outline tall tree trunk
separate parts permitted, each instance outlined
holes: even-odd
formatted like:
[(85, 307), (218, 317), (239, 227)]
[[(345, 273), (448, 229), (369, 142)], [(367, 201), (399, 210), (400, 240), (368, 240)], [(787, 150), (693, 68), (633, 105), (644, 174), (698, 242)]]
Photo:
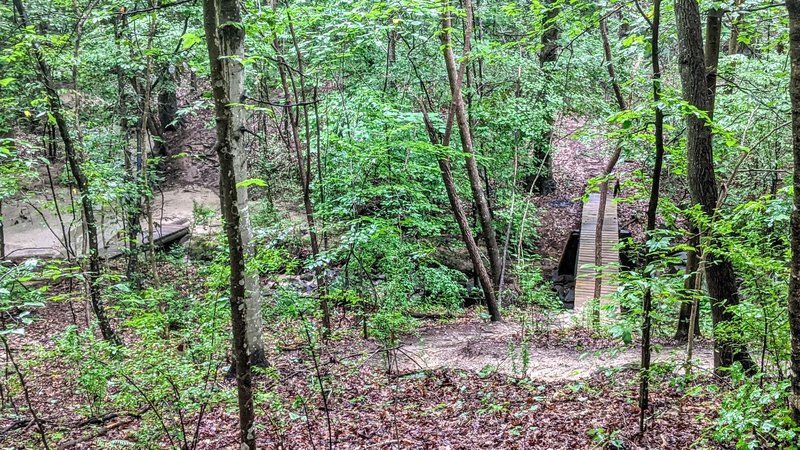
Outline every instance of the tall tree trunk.
[(794, 189), (794, 207), (791, 218), (791, 249), (792, 253), (788, 302), (789, 320), (791, 335), (791, 363), (792, 377), (791, 384), (793, 397), (791, 403), (792, 415), (795, 422), (800, 424), (800, 0), (788, 0), (786, 4), (789, 16), (789, 32), (791, 67), (791, 74), (790, 95), (792, 107), (792, 130), (793, 138), (792, 142), (794, 165), (793, 179)]
[(253, 293), (247, 290), (246, 260), (249, 235), (246, 202), (247, 198), (246, 189), (237, 188), (237, 170), (245, 169), (242, 145), (243, 111), (241, 106), (231, 105), (239, 102), (243, 94), (244, 68), (240, 61), (244, 56), (244, 31), (241, 26), (241, 16), (237, 0), (203, 0), (205, 30), (209, 56), (216, 117), (216, 128), (217, 140), (215, 147), (219, 158), (221, 202), (230, 257), (230, 302), (232, 329), (232, 349), (236, 372), (239, 413), (241, 450), (254, 450), (256, 446), (254, 409), (250, 357), (261, 350), (249, 338), (248, 319), (255, 312), (250, 309), (252, 304), (247, 300)]
[[(315, 257), (320, 251), (317, 221), (314, 212), (314, 202), (312, 196), (311, 183), (313, 176), (311, 159), (311, 134), (308, 107), (306, 77), (304, 65), (304, 58), (295, 31), (293, 20), (287, 11), (288, 24), (298, 65), (297, 69), (300, 81), (300, 100), (302, 104), (303, 118), (305, 133), (305, 167), (300, 169), (305, 172), (305, 180), (303, 186), (303, 196), (306, 207), (306, 215), (311, 237), (313, 235), (312, 250)], [(323, 337), (328, 338), (332, 326), (330, 308), (327, 299), (327, 294), (322, 267), (317, 267), (314, 272), (319, 292), (320, 304), (323, 315)], [(299, 123), (299, 111), (297, 109), (295, 125), (297, 127)], [(320, 176), (320, 190), (322, 181)], [(297, 95), (295, 91), (295, 102)]]
[[(121, 343), (106, 314), (102, 296), (102, 288), (98, 280), (101, 272), (98, 244), (97, 228), (92, 200), (87, 179), (84, 173), (67, 124), (62, 112), (63, 108), (59, 95), (53, 84), (52, 73), (37, 42), (33, 41), (33, 55), (38, 67), (38, 75), (48, 96), (50, 113), (54, 118), (63, 142), (67, 163), (81, 198), (81, 204), (87, 236), (87, 244), (89, 268), (84, 275), (89, 288), (90, 301), (99, 325), (103, 338), (108, 341), (117, 344)], [(14, 4), (25, 26), (31, 26), (22, 0), (14, 0)]]
[(709, 107), (708, 111), (709, 117), (713, 118), (715, 107), (717, 72), (720, 54), (721, 35), (723, 10), (719, 9), (712, 9), (707, 12), (706, 27), (706, 37), (704, 51), (706, 71), (706, 84), (708, 91), (709, 98), (708, 99)]
[[(303, 198), (303, 203), (306, 221), (309, 231), (312, 256), (316, 257), (320, 252), (320, 248), (311, 189), (311, 180), (313, 175), (311, 170), (310, 143), (310, 134), (307, 109), (305, 76), (299, 44), (296, 39), (291, 17), (288, 17), (293, 42), (298, 62), (297, 71), (300, 75), (300, 95), (289, 86), (296, 86), (292, 74), (292, 70), (283, 56), (283, 51), (277, 36), (273, 36), (272, 45), (278, 55), (278, 69), (285, 101), (285, 111), (287, 134), (286, 142), (288, 150), (294, 151)], [(329, 303), (323, 290), (325, 285), (321, 268), (317, 266), (314, 270), (315, 277), (320, 293), (320, 307), (322, 311), (323, 337), (327, 337), (332, 327), (332, 323)], [(300, 136), (300, 108), (303, 108), (306, 129), (305, 138), (305, 156), (303, 152), (303, 145)], [(317, 175), (322, 175), (320, 170)]]
[[(713, 119), (715, 106), (717, 71), (720, 53), (722, 21), (723, 10), (713, 9), (707, 13), (706, 26), (706, 37), (704, 49), (704, 54), (706, 70), (706, 84), (708, 91), (708, 99), (709, 105), (708, 116)], [(675, 338), (679, 340), (687, 340), (689, 335), (689, 325), (692, 307), (694, 302), (695, 295), (690, 295), (690, 300), (682, 302), (679, 314), (678, 328)], [(697, 271), (699, 259), (696, 251), (690, 251), (688, 256), (686, 270), (688, 274)], [(691, 275), (685, 282), (685, 289), (690, 290), (694, 289), (695, 283), (695, 275)], [(695, 336), (699, 336), (700, 332), (699, 325), (699, 318), (695, 316)], [(695, 239), (695, 247), (699, 247), (699, 239)]]
[[(660, 183), (664, 154), (664, 115), (659, 105), (661, 97), (661, 76), (659, 47), (661, 8), (661, 0), (654, 0), (653, 17), (650, 22), (651, 34), (651, 55), (653, 102), (655, 113), (655, 126), (654, 133), (656, 154), (653, 170), (652, 182), (647, 213), (647, 238), (655, 230), (659, 198)], [(646, 415), (649, 405), (649, 389), (651, 358), (651, 332), (652, 292), (648, 285), (643, 300), (642, 340), (639, 400), (639, 427), (640, 433), (644, 432)], [(647, 254), (645, 262), (645, 271), (653, 259), (653, 254)], [(645, 272), (645, 277), (649, 278), (651, 273)]]
[[(206, 11), (205, 26), (209, 49), (217, 124), (217, 152), (221, 160), (230, 158), (231, 167), (221, 171), (220, 188), (223, 209), (228, 196), (234, 204), (238, 220), (236, 231), (242, 247), (244, 264), (253, 257), (254, 251), (250, 219), (247, 187), (238, 184), (249, 177), (246, 151), (242, 147), (244, 120), (244, 108), (229, 104), (240, 102), (244, 92), (244, 68), (237, 58), (244, 58), (244, 33), (236, 27), (240, 20), (240, 10), (234, 0), (207, 0), (204, 5), (215, 5), (214, 10)], [(263, 326), (261, 314), (259, 275), (243, 270), (241, 274), (244, 288), (244, 331), (247, 345), (246, 354), (251, 365), (261, 366), (266, 365), (263, 337)], [(221, 177), (233, 177), (236, 195), (232, 197)]]
[[(704, 56), (699, 7), (696, 0), (675, 0), (675, 10), (679, 47), (679, 58), (682, 89), (684, 100), (702, 111), (711, 112), (710, 94), (706, 79), (706, 64)], [(686, 118), (688, 174), (689, 188), (693, 203), (701, 205), (703, 212), (710, 218), (714, 217), (718, 199), (717, 183), (714, 168), (711, 128), (706, 123), (706, 119), (690, 113)], [(729, 309), (739, 303), (735, 275), (731, 263), (723, 257), (708, 255), (706, 270), (708, 289), (711, 298), (712, 320), (715, 328), (732, 320), (733, 316)], [(715, 335), (714, 346), (714, 361), (716, 369), (728, 367), (738, 360), (748, 371), (756, 367), (745, 348), (739, 344)]]
[[(501, 321), (501, 314), (493, 286), (493, 282), (485, 266), (460, 200), (452, 173), (449, 156), (442, 155), (438, 157), (440, 171), (451, 208), (462, 235), (462, 240), (466, 247), (475, 272), (481, 285), (489, 314), (492, 321)], [(438, 135), (422, 102), (421, 102), (425, 124), (432, 145), (439, 145)], [(449, 147), (450, 133), (452, 126), (454, 111), (451, 111), (448, 119), (446, 131), (441, 143), (442, 147)]]
[[(740, 28), (744, 20), (744, 14), (736, 12), (731, 14), (731, 29), (728, 47), (728, 55), (734, 55), (739, 53), (740, 46), (738, 41), (740, 32)], [(734, 0), (734, 9), (737, 10), (741, 7), (743, 0)]]
[[(536, 155), (542, 162), (541, 169), (524, 177), (525, 190), (530, 192), (534, 189), (542, 195), (546, 195), (553, 192), (556, 188), (552, 166), (552, 136), (555, 120), (554, 113), (545, 115), (546, 128), (537, 144)], [(556, 21), (561, 11), (560, 4), (550, 0), (545, 0), (542, 5), (548, 8), (542, 18), (541, 25), (544, 30), (540, 39), (541, 47), (538, 55), (540, 68), (547, 78), (547, 87), (554, 83), (551, 74), (554, 68), (554, 63), (558, 60), (560, 30)], [(546, 92), (542, 90), (542, 98), (546, 100)]]
[[(492, 280), (485, 266), (460, 200), (454, 179), (448, 155), (440, 155), (438, 159), (440, 171), (445, 187), (450, 205), (462, 236), (462, 240), (467, 248), (474, 271), (483, 291), (488, 310), (492, 321), (501, 321), (501, 316), (499, 302), (492, 285)], [(440, 145), (439, 134), (431, 121), (424, 101), (419, 100), (427, 133), (431, 143), (435, 146)], [(444, 133), (441, 139), (441, 146), (449, 149), (455, 114), (454, 97), (451, 102)], [(413, 61), (409, 58), (412, 67), (426, 98), (433, 109), (431, 102), (424, 83)], [(464, 60), (459, 67), (456, 75), (459, 85), (464, 76), (468, 61)]]
[(3, 202), (0, 198), (0, 261), (4, 260), (6, 255), (5, 250), (4, 222), (5, 222), (3, 215)]
[[(440, 36), (443, 44), (443, 50), (455, 114), (463, 150), (466, 155), (466, 167), (478, 215), (484, 235), (492, 274), (493, 287), (499, 285), (501, 270), (500, 254), (492, 221), (492, 214), (481, 181), (480, 175), (474, 155), (475, 153), (472, 140), (469, 122), (461, 89), (462, 80), (458, 75), (450, 34), (452, 27), (452, 15), (449, 1), (445, 0), (442, 18), (442, 32)], [(467, 58), (470, 51), (470, 38), (473, 20), (471, 0), (464, 0), (464, 6), (466, 11), (464, 49), (463, 58)]]
[[(139, 161), (141, 161), (141, 175), (144, 193), (152, 192), (150, 181), (148, 164), (150, 156), (154, 150), (151, 145), (152, 137), (148, 135), (148, 130), (153, 125), (150, 112), (151, 106), (151, 80), (153, 61), (152, 56), (146, 55), (145, 71), (141, 86), (141, 115), (139, 119), (139, 128), (137, 144)], [(143, 198), (144, 212), (147, 222), (148, 254), (153, 280), (156, 287), (160, 286), (160, 280), (155, 253), (155, 236), (154, 229), (153, 202), (152, 198)], [(154, 14), (150, 21), (146, 47), (151, 49), (157, 28)]]
[[(140, 160), (137, 156), (139, 138), (137, 133), (137, 151), (133, 150), (130, 144), (130, 139), (128, 117), (128, 103), (130, 99), (126, 92), (127, 84), (122, 66), (118, 64), (114, 69), (117, 77), (118, 104), (116, 113), (121, 118), (120, 123), (121, 133), (124, 139), (123, 152), (124, 166), (127, 180), (134, 186), (134, 191), (128, 195), (123, 204), (128, 251), (127, 250), (126, 278), (138, 287), (141, 283), (137, 271), (139, 248), (141, 237), (141, 198), (139, 189), (141, 166)], [(123, 13), (113, 19), (115, 45), (118, 51), (122, 51), (123, 28), (127, 28), (127, 19)]]

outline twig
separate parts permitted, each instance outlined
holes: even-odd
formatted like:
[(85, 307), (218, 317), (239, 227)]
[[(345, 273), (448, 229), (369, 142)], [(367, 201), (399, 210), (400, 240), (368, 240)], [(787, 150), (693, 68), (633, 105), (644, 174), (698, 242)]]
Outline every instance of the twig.
[(329, 449), (333, 450), (333, 445), (332, 422), (330, 414), (330, 409), (328, 403), (328, 398), (323, 384), (322, 375), (316, 353), (313, 348), (313, 341), (310, 334), (304, 314), (301, 313), (301, 319), (306, 323), (303, 327), (304, 332), (308, 341), (309, 349), (311, 353), (313, 363), (323, 402), (324, 409), (326, 416)]
[(150, 405), (146, 405), (135, 412), (113, 412), (97, 417), (91, 417), (78, 422), (73, 425), (74, 428), (80, 428), (89, 425), (95, 425), (105, 423), (116, 418), (126, 416), (126, 417), (139, 418), (150, 409)]
[(33, 419), (32, 420), (35, 424), (40, 435), (45, 450), (50, 450), (45, 431), (41, 421), (32, 403), (27, 384), (13, 356), (7, 340), (4, 335), (0, 335), (0, 339), (2, 342), (8, 358), (14, 368), (20, 382), (20, 383), (26, 403)]
[(129, 11), (125, 11), (121, 12), (121, 16), (127, 16), (156, 11), (170, 7), (182, 5), (183, 4), (192, 3), (196, 0), (179, 0), (175, 2), (167, 4), (162, 4), (155, 6)]
[(134, 420), (132, 419), (128, 419), (111, 424), (101, 428), (94, 432), (83, 436), (58, 445), (57, 449), (62, 450), (68, 448), (73, 447), (79, 444), (89, 441), (106, 434), (110, 431), (125, 425), (131, 424)]

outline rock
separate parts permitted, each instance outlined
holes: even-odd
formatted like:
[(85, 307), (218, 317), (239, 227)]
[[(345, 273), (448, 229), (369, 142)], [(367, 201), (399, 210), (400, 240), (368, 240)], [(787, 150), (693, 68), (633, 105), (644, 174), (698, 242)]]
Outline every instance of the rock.
[(217, 242), (214, 235), (204, 234), (189, 234), (183, 238), (179, 243), (185, 247), (188, 256), (193, 260), (204, 261), (209, 261), (213, 259), (217, 248)]
[(314, 278), (314, 273), (312, 272), (305, 272), (299, 276), (300, 280), (302, 280), (308, 282), (313, 280)]
[(463, 248), (452, 249), (447, 247), (438, 247), (436, 254), (436, 258), (440, 263), (449, 268), (457, 270), (463, 273), (468, 277), (471, 277), (474, 272), (473, 266), (467, 250)]
[(566, 285), (567, 284), (574, 283), (574, 277), (571, 275), (557, 275), (554, 279), (554, 284)]

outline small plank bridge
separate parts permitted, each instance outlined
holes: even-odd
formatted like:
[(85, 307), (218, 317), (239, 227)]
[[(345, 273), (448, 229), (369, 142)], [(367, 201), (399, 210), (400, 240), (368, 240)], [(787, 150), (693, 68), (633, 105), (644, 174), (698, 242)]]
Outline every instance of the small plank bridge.
[(608, 195), (605, 207), (601, 239), (602, 243), (602, 274), (597, 273), (595, 260), (596, 248), (596, 235), (600, 202), (600, 193), (591, 193), (583, 205), (580, 229), (573, 231), (564, 248), (561, 260), (555, 276), (555, 288), (566, 305), (574, 304), (575, 312), (583, 310), (595, 297), (595, 279), (601, 275), (601, 301), (617, 289), (615, 277), (619, 270), (620, 264), (620, 254), (618, 247), (620, 232), (616, 205), (612, 195)]
[[(179, 241), (184, 237), (188, 235), (190, 230), (189, 220), (185, 219), (173, 222), (169, 221), (164, 221), (163, 218), (161, 222), (154, 222), (153, 233), (153, 246), (158, 249), (165, 248), (174, 243)], [(101, 250), (101, 256), (110, 259), (125, 255), (125, 246), (118, 242), (113, 242), (110, 244), (106, 244), (105, 248)], [(144, 230), (139, 239), (139, 245), (145, 246), (149, 246), (149, 238)]]
[[(598, 216), (601, 198), (599, 193), (591, 193), (587, 202), (583, 206), (579, 247), (576, 267), (575, 290), (575, 310), (582, 309), (594, 298), (595, 284), (595, 279), (598, 274), (595, 268), (596, 243)], [(617, 248), (619, 241), (619, 228), (617, 212), (617, 207), (612, 195), (607, 195), (602, 234), (602, 282), (601, 299), (617, 290), (613, 278), (618, 273), (619, 261), (619, 252)]]

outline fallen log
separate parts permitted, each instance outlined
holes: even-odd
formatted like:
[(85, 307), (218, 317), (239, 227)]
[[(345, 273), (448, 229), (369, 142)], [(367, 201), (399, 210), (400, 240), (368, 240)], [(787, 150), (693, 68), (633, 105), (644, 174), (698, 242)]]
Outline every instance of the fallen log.
[(441, 313), (436, 313), (414, 312), (413, 311), (408, 313), (411, 317), (424, 320), (434, 320), (449, 319), (453, 319), (455, 316), (451, 314)]
[(81, 443), (87, 442), (105, 435), (110, 431), (119, 427), (133, 423), (135, 419), (131, 418), (130, 419), (117, 422), (103, 427), (93, 432), (75, 439), (59, 444), (57, 448), (61, 450), (76, 446)]

